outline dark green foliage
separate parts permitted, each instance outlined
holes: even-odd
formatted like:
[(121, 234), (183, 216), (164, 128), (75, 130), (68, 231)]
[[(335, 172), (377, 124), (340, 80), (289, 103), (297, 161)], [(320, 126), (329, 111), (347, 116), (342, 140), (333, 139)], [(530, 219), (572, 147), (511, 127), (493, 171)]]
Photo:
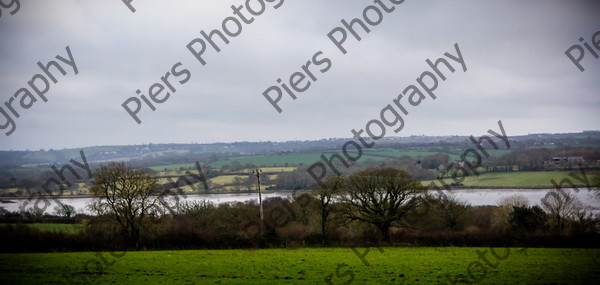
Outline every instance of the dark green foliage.
[(541, 207), (537, 206), (530, 207), (521, 207), (517, 206), (513, 207), (513, 210), (509, 217), (509, 223), (513, 229), (517, 230), (533, 232), (537, 230), (542, 229), (546, 223), (548, 219), (546, 214)]

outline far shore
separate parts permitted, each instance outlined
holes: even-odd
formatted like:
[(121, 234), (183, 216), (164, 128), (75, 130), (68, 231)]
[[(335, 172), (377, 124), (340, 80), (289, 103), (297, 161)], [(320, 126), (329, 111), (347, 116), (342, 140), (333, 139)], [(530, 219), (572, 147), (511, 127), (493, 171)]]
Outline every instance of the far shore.
[[(525, 187), (521, 186), (484, 186), (486, 187), (479, 186), (452, 186), (448, 185), (450, 191), (455, 190), (502, 190), (506, 189), (513, 190), (551, 190), (556, 188), (549, 186), (529, 186)], [(183, 194), (187, 195), (213, 195), (236, 194), (244, 194), (259, 193), (256, 191), (229, 191), (227, 192), (210, 192), (191, 193), (189, 192)], [(49, 197), (47, 194), (42, 196), (38, 196), (28, 197), (24, 196), (16, 197), (0, 197), (0, 203), (10, 203), (10, 200), (18, 200), (33, 199), (36, 197)], [(95, 197), (91, 195), (56, 195), (53, 197), (62, 199), (91, 198)], [(262, 190), (263, 195), (264, 194), (292, 192), (296, 190)], [(575, 185), (580, 190), (586, 190), (591, 191), (584, 185)], [(447, 190), (441, 185), (437, 185), (442, 189)], [(302, 192), (311, 190), (298, 190)], [(591, 186), (592, 189), (599, 186)], [(436, 190), (431, 188), (429, 190)]]

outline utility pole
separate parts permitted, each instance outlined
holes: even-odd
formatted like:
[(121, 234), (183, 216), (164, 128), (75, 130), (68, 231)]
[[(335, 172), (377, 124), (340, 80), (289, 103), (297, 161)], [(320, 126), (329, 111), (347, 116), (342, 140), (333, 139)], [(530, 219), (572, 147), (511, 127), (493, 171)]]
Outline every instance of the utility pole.
[(261, 234), (264, 234), (264, 218), (262, 201), (260, 181), (260, 174), (262, 171), (262, 169), (257, 169), (252, 172), (252, 173), (256, 175), (257, 179), (258, 190), (259, 196), (259, 204), (260, 212), (261, 230)]

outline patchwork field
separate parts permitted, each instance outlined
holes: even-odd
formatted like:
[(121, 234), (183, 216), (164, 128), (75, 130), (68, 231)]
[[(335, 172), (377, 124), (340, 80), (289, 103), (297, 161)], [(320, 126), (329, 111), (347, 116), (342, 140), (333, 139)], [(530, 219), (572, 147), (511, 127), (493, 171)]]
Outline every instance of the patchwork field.
[(413, 284), (458, 283), (477, 282), (483, 284), (594, 284), (600, 277), (600, 249), (541, 249), (497, 248), (493, 251), (488, 248), (460, 248), (450, 247), (442, 248), (420, 247), (386, 247), (379, 250), (375, 248), (357, 248), (356, 253), (350, 248), (313, 248), (291, 249), (229, 250), (144, 251), (137, 252), (0, 254), (0, 284), (47, 284), (54, 283), (81, 284), (90, 282), (96, 284), (289, 284), (294, 283), (317, 284), (350, 284), (383, 284), (402, 283)]
[[(276, 169), (281, 168), (273, 166), (294, 166), (303, 165), (307, 166), (321, 160), (320, 156), (323, 154), (327, 155), (336, 152), (340, 152), (340, 150), (334, 150), (330, 152), (295, 153), (263, 155), (235, 157), (219, 160), (209, 164), (212, 168), (219, 168), (225, 165), (231, 165), (235, 161), (241, 165), (251, 163), (260, 167), (272, 167)], [(385, 148), (383, 149), (368, 149), (363, 151), (360, 161), (373, 160), (377, 161), (392, 158), (398, 158), (404, 156), (408, 156), (414, 158), (423, 157), (429, 155), (437, 154), (437, 152), (425, 151), (421, 148), (409, 149), (393, 149)], [(176, 165), (178, 170), (179, 167), (193, 167), (193, 164)], [(162, 170), (166, 167), (161, 166), (151, 167), (156, 170)], [(497, 151), (489, 151), (495, 156), (503, 152)], [(450, 155), (451, 159), (459, 159), (458, 155)]]

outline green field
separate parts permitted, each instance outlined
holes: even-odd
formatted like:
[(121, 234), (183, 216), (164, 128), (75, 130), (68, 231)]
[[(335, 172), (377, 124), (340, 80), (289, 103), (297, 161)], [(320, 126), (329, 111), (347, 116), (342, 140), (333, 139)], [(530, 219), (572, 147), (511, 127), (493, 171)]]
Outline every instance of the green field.
[[(267, 155), (245, 156), (233, 157), (219, 160), (208, 164), (214, 168), (220, 168), (226, 165), (231, 166), (235, 160), (240, 165), (253, 164), (259, 167), (289, 166), (310, 165), (321, 160), (320, 156), (324, 153), (327, 157), (334, 152), (341, 153), (341, 150), (332, 150), (325, 152), (303, 153), (271, 154)], [(383, 149), (368, 149), (364, 150), (360, 161), (373, 160), (377, 161), (389, 158), (396, 158), (404, 156), (408, 156), (414, 158), (423, 157), (429, 155), (437, 154), (437, 152), (423, 151), (423, 148), (411, 149), (393, 149), (385, 148)], [(151, 169), (158, 171), (164, 171), (165, 168), (169, 170), (177, 170), (181, 167), (187, 168), (190, 167), (195, 168), (194, 163), (186, 163), (182, 164), (162, 165), (151, 167)], [(451, 159), (459, 159), (458, 155), (450, 155)]]
[(299, 153), (290, 153), (292, 154), (263, 155), (249, 156), (229, 158), (220, 160), (209, 164), (212, 168), (220, 168), (226, 165), (231, 166), (234, 161), (237, 161), (242, 166), (250, 163), (260, 167), (286, 166), (301, 165), (299, 164), (309, 165), (313, 163), (319, 159), (320, 153), (311, 153), (307, 154)]
[[(293, 171), (297, 168), (295, 167), (261, 167), (261, 170), (264, 172), (288, 172)], [(241, 171), (248, 171), (250, 172), (255, 169), (244, 169)]]
[[(498, 248), (492, 253), (489, 248), (384, 247), (382, 253), (374, 247), (365, 255), (365, 248), (356, 249), (363, 256), (364, 261), (349, 248), (313, 248), (291, 249), (151, 251), (105, 253), (47, 253), (25, 254), (0, 254), (0, 284), (84, 283), (105, 284), (287, 284), (295, 283), (325, 284), (327, 276), (331, 277), (330, 284), (346, 284), (353, 277), (353, 284), (390, 284), (394, 283), (423, 284), (449, 283), (449, 279), (455, 280), (470, 273), (480, 284), (594, 284), (600, 277), (600, 249), (540, 249)], [(476, 252), (483, 252), (484, 260)]]
[(182, 167), (185, 169), (191, 168), (192, 169), (196, 169), (196, 167), (195, 163), (182, 163), (178, 164), (161, 165), (150, 167), (151, 170), (162, 172), (166, 169), (169, 171), (179, 171)]
[[(531, 171), (515, 172), (482, 173), (478, 176), (471, 176), (465, 177), (463, 182), (464, 186), (479, 187), (546, 187), (553, 188), (552, 179), (558, 184), (563, 178), (569, 178), (574, 183), (579, 186), (584, 186), (584, 184), (575, 179), (568, 174), (573, 173), (578, 177), (582, 177), (582, 175), (578, 170), (574, 170), (574, 172), (564, 171), (543, 171), (535, 172)], [(448, 178), (443, 180), (448, 184), (459, 181), (455, 180)], [(593, 173), (586, 173), (586, 174), (592, 184)], [(423, 181), (423, 185), (429, 185), (432, 181)], [(441, 185), (438, 181), (436, 184)]]

